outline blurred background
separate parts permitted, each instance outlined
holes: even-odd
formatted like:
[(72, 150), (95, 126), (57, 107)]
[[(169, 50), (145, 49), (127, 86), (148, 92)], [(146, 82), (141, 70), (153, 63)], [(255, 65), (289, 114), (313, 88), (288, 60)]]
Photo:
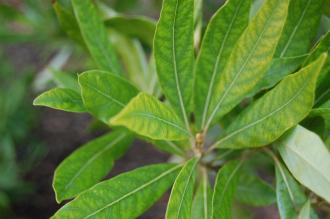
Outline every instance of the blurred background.
[[(94, 120), (88, 114), (76, 114), (32, 106), (33, 98), (42, 92), (61, 83), (61, 76), (75, 77), (77, 73), (96, 67), (83, 47), (66, 35), (63, 26), (58, 22), (54, 8), (56, 0), (0, 0), (0, 218), (15, 218), (26, 219), (49, 218), (60, 206), (55, 201), (54, 193), (52, 189), (52, 179), (54, 171), (57, 165), (76, 148), (108, 130), (105, 126)], [(161, 6), (161, 0), (105, 0), (96, 2), (105, 17), (112, 13), (121, 13), (129, 15), (143, 15), (157, 20)], [(129, 153), (117, 162), (114, 169), (109, 177), (145, 164), (161, 162), (168, 160), (168, 155), (158, 151), (149, 145), (141, 142), (135, 142)], [(168, 196), (162, 199), (141, 218), (149, 219), (163, 218)], [(205, 20), (224, 2), (220, 0), (205, 0), (203, 9)], [(255, 209), (255, 218), (278, 218), (275, 207), (271, 206), (267, 208)]]

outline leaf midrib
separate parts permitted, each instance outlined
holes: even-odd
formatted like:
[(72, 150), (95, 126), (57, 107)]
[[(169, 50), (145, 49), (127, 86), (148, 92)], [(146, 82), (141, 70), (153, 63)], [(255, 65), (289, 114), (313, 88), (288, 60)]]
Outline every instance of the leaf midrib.
[(88, 83), (84, 83), (86, 84), (84, 85), (91, 89), (95, 91), (108, 99), (114, 102), (122, 108), (126, 105), (125, 104), (109, 95), (105, 93), (93, 86)]
[(190, 172), (184, 188), (183, 194), (181, 198), (178, 210), (177, 217), (175, 218), (179, 219), (180, 214), (182, 206), (182, 204), (185, 198), (186, 192), (187, 189), (191, 178), (194, 172), (196, 164), (197, 164), (197, 159), (196, 162), (195, 160), (192, 168)]
[(323, 175), (322, 172), (320, 172), (319, 168), (316, 167), (311, 163), (300, 153), (299, 152), (298, 150), (295, 150), (288, 145), (288, 144), (289, 143), (285, 144), (285, 147), (289, 150), (291, 151), (299, 157), (308, 164), (309, 164), (310, 168), (311, 166), (313, 170), (314, 168), (314, 172), (320, 173), (318, 174), (322, 177), (321, 178), (325, 179), (325, 181), (327, 181), (330, 186), (330, 178), (327, 178), (326, 175)]
[(221, 98), (213, 111), (210, 116), (206, 125), (207, 128), (211, 123), (221, 105), (224, 100), (234, 84), (238, 78), (245, 68), (248, 62), (254, 53), (261, 39), (265, 32), (265, 31), (268, 27), (269, 22), (271, 21), (274, 14), (274, 10), (272, 13), (267, 19), (263, 29), (252, 49), (245, 61), (240, 69), (236, 74), (233, 80), (230, 84), (228, 88), (228, 89), (225, 90), (225, 92)]
[(218, 145), (226, 141), (232, 137), (249, 128), (250, 128), (267, 119), (273, 115), (280, 111), (287, 106), (293, 101), (295, 100), (297, 96), (301, 94), (301, 92), (305, 89), (307, 84), (309, 84), (309, 82), (307, 79), (301, 88), (300, 88), (296, 94), (285, 103), (281, 106), (275, 110), (255, 121), (233, 132), (217, 142), (216, 145)]
[(183, 99), (179, 82), (179, 79), (177, 69), (176, 53), (175, 50), (176, 45), (175, 36), (176, 20), (178, 8), (179, 0), (176, 0), (176, 4), (175, 11), (173, 18), (172, 37), (172, 50), (174, 73), (175, 77), (176, 89), (178, 94), (179, 102), (181, 110), (187, 130), (190, 130), (189, 125), (188, 118), (187, 120), (186, 110), (183, 101)]
[(127, 135), (123, 133), (115, 139), (113, 141), (100, 151), (91, 157), (76, 173), (68, 183), (65, 187), (64, 190), (65, 191), (67, 191), (70, 187), (75, 179), (82, 173), (83, 170), (87, 168), (87, 166), (100, 156), (102, 153), (109, 149), (116, 144), (126, 136)]
[(160, 117), (153, 114), (146, 113), (142, 112), (132, 112), (131, 115), (133, 115), (145, 117), (150, 119), (154, 119), (166, 124), (167, 125), (171, 126), (179, 130), (187, 135), (189, 135), (189, 134), (186, 129), (182, 127), (177, 124), (162, 118), (160, 118)]
[(298, 22), (295, 26), (294, 30), (291, 34), (290, 37), (281, 53), (280, 58), (284, 57), (285, 54), (291, 42), (297, 31), (299, 26), (300, 26), (302, 21), (311, 2), (311, 0), (309, 0), (305, 7), (303, 12)]
[(172, 168), (161, 174), (155, 178), (148, 182), (142, 185), (130, 192), (129, 192), (116, 200), (115, 200), (101, 208), (90, 214), (85, 217), (86, 218), (87, 218), (91, 217), (107, 208), (108, 208), (117, 203), (129, 197), (135, 193), (136, 193), (141, 190), (152, 184), (173, 172), (177, 169), (181, 167), (180, 165), (179, 165)]
[[(243, 3), (243, 1), (240, 1), (240, 3), (238, 7), (237, 6), (235, 12), (228, 29), (227, 30), (224, 39), (221, 44), (221, 46), (219, 49), (218, 54), (216, 58), (216, 62), (213, 69), (211, 79), (210, 84), (207, 95), (206, 101), (203, 112), (202, 125), (203, 128), (205, 124), (206, 115), (209, 107), (211, 95), (215, 81), (214, 82), (216, 74), (218, 71), (218, 66), (220, 61), (220, 57), (221, 57), (223, 52), (224, 46), (226, 43), (226, 42), (230, 32), (231, 34), (233, 24), (237, 17), (239, 11)], [(225, 4), (226, 4), (229, 2), (227, 1)], [(221, 12), (221, 10), (218, 11)]]

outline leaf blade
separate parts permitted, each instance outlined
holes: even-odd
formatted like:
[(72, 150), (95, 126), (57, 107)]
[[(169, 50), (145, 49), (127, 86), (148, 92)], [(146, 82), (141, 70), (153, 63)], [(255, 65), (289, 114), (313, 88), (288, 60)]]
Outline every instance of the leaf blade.
[(235, 46), (225, 66), (224, 71), (219, 78), (220, 82), (215, 89), (213, 101), (211, 102), (207, 121), (205, 127), (207, 129), (213, 121), (227, 113), (241, 101), (247, 93), (251, 91), (256, 84), (260, 81), (270, 64), (286, 18), (287, 14), (288, 1), (267, 0), (245, 30)]
[[(290, 171), (298, 181), (321, 197), (330, 202), (330, 175), (328, 174), (330, 167), (330, 153), (318, 135), (306, 129), (301, 126), (297, 126), (290, 135), (289, 135), (283, 140), (282, 140), (278, 149), (279, 149), (280, 154)], [(314, 147), (310, 147), (311, 144)]]
[(172, 189), (171, 193), (167, 207), (165, 219), (169, 219), (173, 218), (182, 219), (188, 219), (190, 218), (193, 193), (195, 179), (196, 171), (196, 166), (198, 162), (198, 159), (194, 158), (188, 161), (184, 165), (176, 179)]
[(80, 95), (76, 92), (70, 89), (64, 88), (54, 88), (50, 90), (45, 92), (40, 95), (33, 101), (33, 105), (38, 106), (45, 106), (56, 109), (71, 112), (76, 112), (80, 113), (82, 112), (86, 112), (86, 110), (83, 103)]
[(110, 42), (104, 25), (100, 17), (97, 13), (97, 10), (94, 4), (91, 0), (82, 1), (78, 0), (71, 0), (72, 4), (74, 13), (78, 24), (80, 29), (81, 34), (88, 49), (96, 64), (103, 70), (107, 70), (115, 74), (121, 74), (121, 69), (115, 53), (113, 47)]
[(183, 119), (188, 130), (189, 129), (188, 116), (188, 109), (191, 103), (192, 87), (193, 81), (192, 74), (194, 58), (193, 37), (194, 25), (193, 21), (194, 1), (192, 0), (183, 1), (175, 0), (164, 0), (162, 8), (160, 18), (157, 24), (154, 42), (154, 53), (157, 72), (162, 89), (165, 95), (176, 111)]
[(55, 191), (57, 201), (60, 202), (66, 199), (69, 199), (74, 197), (83, 191), (89, 188), (95, 184), (111, 170), (113, 165), (114, 160), (118, 159), (127, 149), (133, 139), (129, 134), (121, 131), (117, 131), (104, 136), (102, 136), (84, 145), (70, 155), (56, 168), (53, 183), (53, 187)]
[(125, 108), (117, 115), (111, 119), (110, 124), (115, 125), (119, 125), (124, 126), (137, 133), (152, 139), (155, 140), (180, 140), (185, 139), (189, 137), (189, 133), (185, 128), (182, 122), (172, 109), (159, 101), (154, 97), (145, 93), (141, 93), (134, 98), (133, 98)]
[[(100, 218), (105, 217), (122, 219), (123, 218), (136, 218), (152, 205), (156, 201), (160, 198), (163, 193), (169, 188), (174, 181), (178, 171), (181, 166), (170, 164), (157, 164), (139, 168), (134, 170), (117, 176), (111, 179), (98, 184), (85, 192), (63, 207), (52, 217), (53, 219), (66, 218), (70, 219), (77, 218), (99, 217)], [(138, 202), (141, 198), (144, 202)], [(107, 196), (103, 196), (106, 192)], [(130, 208), (130, 212), (126, 210)]]
[(219, 82), (219, 77), (224, 66), (229, 57), (231, 50), (248, 24), (249, 16), (249, 9), (252, 1), (236, 0), (230, 0), (225, 3), (214, 15), (211, 19), (206, 29), (199, 55), (196, 62), (195, 77), (195, 84), (194, 89), (199, 92), (194, 94), (194, 103), (196, 119), (199, 128), (204, 126), (207, 113), (212, 95), (213, 89)]
[(83, 73), (78, 76), (78, 80), (81, 90), (83, 101), (85, 106), (88, 111), (102, 121), (108, 124), (108, 120), (115, 115), (138, 93), (137, 89), (125, 80), (120, 77), (104, 71), (95, 70), (91, 70)]
[(298, 123), (307, 115), (313, 106), (314, 96), (314, 92), (318, 75), (327, 56), (324, 54), (316, 61), (294, 74), (288, 76), (279, 84), (273, 89), (248, 108), (231, 124), (227, 130), (227, 134), (215, 144), (215, 147), (237, 148), (252, 147), (257, 147), (268, 144), (281, 136), (284, 132)]
[(231, 211), (232, 203), (237, 186), (239, 177), (239, 175), (237, 174), (242, 162), (235, 161), (231, 161), (220, 169), (217, 174), (215, 183), (214, 188), (212, 200), (212, 219), (231, 219)]

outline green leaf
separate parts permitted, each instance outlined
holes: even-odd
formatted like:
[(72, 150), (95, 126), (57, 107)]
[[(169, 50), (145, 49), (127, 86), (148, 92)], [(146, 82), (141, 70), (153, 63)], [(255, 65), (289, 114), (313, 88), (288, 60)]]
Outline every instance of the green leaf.
[(120, 157), (127, 149), (132, 142), (133, 138), (127, 133), (120, 131), (116, 131), (98, 138), (84, 145), (67, 157), (56, 169), (53, 181), (53, 185), (56, 195), (57, 202), (60, 202), (66, 199), (72, 198), (95, 184), (105, 176), (112, 169), (114, 161)]
[(318, 107), (313, 109), (311, 112), (310, 116), (320, 116), (324, 118), (326, 120), (330, 120), (330, 100), (329, 100), (323, 104), (322, 105)]
[(268, 71), (261, 81), (258, 83), (251, 93), (252, 93), (251, 97), (261, 90), (267, 89), (272, 87), (275, 85), (284, 78), (284, 77), (297, 70), (305, 59), (307, 55), (302, 55), (302, 56), (280, 58), (277, 58), (273, 59)]
[(298, 219), (310, 219), (310, 210), (311, 206), (310, 205), (310, 201), (308, 200), (304, 205), (300, 211), (298, 217)]
[(213, 94), (214, 98), (211, 101), (207, 116), (206, 128), (207, 130), (212, 121), (227, 113), (241, 101), (254, 87), (262, 78), (266, 72), (270, 64), (287, 15), (288, 0), (267, 0), (245, 30), (233, 49), (231, 54), (219, 79), (220, 83), (216, 86)]
[(147, 77), (147, 64), (146, 55), (143, 50), (141, 43), (137, 39), (133, 39), (126, 36), (115, 31), (111, 31), (111, 39), (113, 43), (115, 48), (119, 55), (122, 63), (126, 71), (128, 80), (135, 84), (139, 89), (144, 91), (148, 89), (150, 82)]
[(56, 14), (60, 24), (63, 29), (69, 37), (79, 43), (80, 45), (85, 46), (85, 43), (81, 35), (80, 29), (78, 24), (75, 18), (71, 2), (70, 0), (58, 1), (59, 0), (55, 1), (54, 0), (53, 7)]
[(305, 195), (300, 187), (297, 183), (291, 176), (290, 174), (282, 164), (278, 162), (276, 165), (276, 187), (277, 205), (280, 215), (281, 219), (288, 219), (297, 218), (297, 212), (305, 202), (306, 200)]
[(252, 173), (248, 173), (241, 171), (240, 176), (239, 182), (235, 198), (240, 202), (247, 205), (259, 207), (260, 206), (267, 206), (272, 204), (276, 202), (276, 195), (275, 191), (271, 185), (270, 185), (259, 177)]
[(150, 47), (152, 47), (153, 43), (153, 39), (156, 27), (156, 25), (155, 21), (147, 17), (141, 16), (135, 16), (129, 17), (121, 15), (118, 15), (105, 20), (105, 24), (106, 26), (126, 35), (133, 38), (136, 38)]
[(41, 94), (33, 101), (33, 105), (38, 106), (45, 106), (56, 109), (71, 112), (85, 112), (86, 110), (83, 103), (80, 94), (70, 89), (64, 88), (55, 88)]
[(189, 137), (189, 133), (185, 128), (181, 120), (170, 107), (159, 101), (154, 97), (144, 93), (141, 93), (134, 98), (133, 98), (121, 112), (111, 119), (110, 124), (115, 125), (124, 126), (133, 131), (139, 134), (155, 140), (180, 140), (185, 139)]
[(172, 184), (174, 181), (181, 166), (170, 164), (159, 164), (144, 167), (128, 172), (119, 175), (111, 179), (98, 184), (85, 192), (59, 210), (52, 218), (55, 219), (93, 218), (108, 218), (125, 219), (136, 218), (155, 203)]
[(211, 187), (209, 183), (207, 172), (204, 170), (199, 183), (194, 199), (193, 204), (191, 216), (192, 219), (210, 219), (211, 217), (211, 210), (212, 192)]
[(125, 80), (117, 76), (107, 72), (95, 70), (91, 70), (83, 73), (79, 75), (78, 79), (81, 89), (84, 104), (87, 110), (92, 114), (102, 121), (108, 123), (109, 119), (115, 115), (138, 93), (137, 89)]
[(219, 79), (225, 65), (235, 44), (248, 24), (249, 18), (249, 11), (251, 3), (251, 0), (229, 0), (217, 11), (211, 19), (206, 30), (205, 35), (203, 38), (201, 49), (197, 60), (195, 73), (196, 77), (195, 82), (195, 88), (194, 103), (196, 119), (199, 129), (205, 125), (206, 116), (210, 102), (214, 96), (214, 88), (220, 83)]
[(193, 20), (194, 4), (194, 0), (187, 0), (183, 1), (177, 0), (164, 0), (159, 21), (156, 28), (154, 43), (154, 53), (157, 72), (163, 92), (176, 111), (183, 119), (188, 130), (189, 129), (188, 112), (191, 101), (193, 82), (193, 72), (194, 56), (193, 37), (194, 25)]
[(53, 70), (51, 71), (52, 73), (53, 79), (58, 86), (62, 88), (66, 88), (71, 89), (79, 93), (80, 93), (80, 89), (77, 78), (76, 76), (68, 73), (57, 70)]
[(283, 80), (274, 88), (239, 115), (237, 119), (231, 124), (227, 130), (227, 135), (221, 139), (216, 143), (216, 147), (229, 148), (259, 147), (270, 143), (279, 137), (290, 128), (294, 126), (307, 116), (313, 106), (315, 86), (316, 86), (317, 77), (327, 56), (324, 54), (316, 61), (294, 74), (288, 76)]
[(190, 219), (191, 215), (191, 208), (192, 204), (194, 187), (196, 172), (196, 167), (198, 162), (198, 158), (193, 158), (187, 162), (181, 170), (179, 174), (176, 179), (172, 189), (168, 204), (165, 218), (168, 219), (176, 218), (179, 219)]
[(311, 43), (314, 38), (316, 34), (318, 29), (323, 8), (323, 0), (313, 1), (315, 0), (291, 0), (290, 3), (288, 16), (280, 39), (276, 50), (275, 57), (285, 57), (298, 56), (306, 53), (310, 50)]
[(221, 168), (217, 174), (215, 183), (214, 188), (212, 200), (212, 219), (231, 219), (231, 212), (232, 204), (235, 194), (239, 179), (239, 174), (238, 174), (240, 166), (241, 166), (242, 162), (235, 161), (231, 161)]
[(327, 201), (330, 202), (330, 176), (329, 172), (330, 168), (330, 153), (327, 149), (325, 145), (318, 135), (306, 129), (301, 126), (298, 126), (280, 142), (279, 150), (282, 158), (290, 171), (297, 180), (302, 184)]
[(79, 25), (82, 36), (87, 47), (96, 64), (103, 70), (109, 71), (115, 74), (120, 74), (121, 72), (120, 66), (113, 48), (109, 40), (107, 32), (103, 22), (92, 0), (87, 0), (83, 1), (79, 0), (71, 0), (75, 16)]
[[(329, 31), (321, 38), (315, 47), (306, 59), (304, 65), (310, 64), (310, 63), (314, 61), (324, 52), (329, 53), (330, 49), (330, 31)], [(326, 77), (330, 70), (330, 58), (328, 57), (320, 74), (319, 77), (318, 81), (318, 85), (323, 82), (324, 78)]]

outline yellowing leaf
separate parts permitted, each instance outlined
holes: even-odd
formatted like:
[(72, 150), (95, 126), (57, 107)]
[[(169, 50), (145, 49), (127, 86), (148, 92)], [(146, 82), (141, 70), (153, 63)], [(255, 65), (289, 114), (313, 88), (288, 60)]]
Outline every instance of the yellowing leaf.
[(226, 135), (216, 143), (216, 147), (229, 148), (259, 147), (272, 142), (282, 135), (285, 131), (299, 123), (302, 119), (308, 115), (313, 105), (315, 88), (318, 75), (328, 55), (323, 54), (320, 58), (308, 66), (296, 73), (288, 76), (278, 84), (275, 88), (270, 91), (239, 115), (237, 119), (228, 127)]
[(156, 140), (180, 140), (185, 139), (189, 137), (189, 132), (185, 128), (182, 121), (180, 119), (170, 107), (159, 101), (154, 97), (145, 93), (141, 93), (134, 98), (133, 98), (121, 112), (113, 118), (111, 119), (110, 124), (115, 125), (119, 125), (124, 126), (133, 131), (139, 134), (150, 138)]
[(209, 106), (211, 100), (214, 96), (214, 88), (220, 83), (219, 78), (234, 46), (248, 24), (251, 1), (249, 0), (228, 0), (213, 16), (210, 21), (204, 35), (200, 52), (196, 64), (195, 76), (196, 75), (194, 90), (194, 110), (199, 129), (205, 125), (206, 116)]
[(168, 219), (176, 218), (179, 219), (190, 219), (191, 215), (191, 208), (192, 204), (194, 187), (196, 171), (196, 167), (199, 160), (195, 158), (188, 161), (181, 170), (176, 179), (172, 189), (167, 208), (165, 218)]
[(55, 88), (41, 94), (33, 101), (33, 105), (40, 106), (45, 106), (56, 109), (71, 112), (86, 112), (86, 110), (83, 104), (80, 94), (73, 90), (66, 88)]
[(154, 51), (157, 73), (163, 91), (166, 97), (172, 105), (178, 115), (182, 117), (187, 129), (189, 129), (188, 118), (188, 110), (191, 103), (193, 80), (193, 71), (194, 55), (193, 40), (194, 22), (193, 18), (194, 8), (194, 0), (164, 0), (159, 21), (157, 25), (154, 41)]
[(210, 106), (207, 115), (207, 121), (205, 127), (207, 130), (213, 121), (227, 113), (241, 101), (254, 87), (263, 77), (271, 63), (274, 52), (287, 16), (288, 0), (267, 0), (245, 30), (235, 46), (231, 54), (219, 79), (220, 83), (215, 88)]

